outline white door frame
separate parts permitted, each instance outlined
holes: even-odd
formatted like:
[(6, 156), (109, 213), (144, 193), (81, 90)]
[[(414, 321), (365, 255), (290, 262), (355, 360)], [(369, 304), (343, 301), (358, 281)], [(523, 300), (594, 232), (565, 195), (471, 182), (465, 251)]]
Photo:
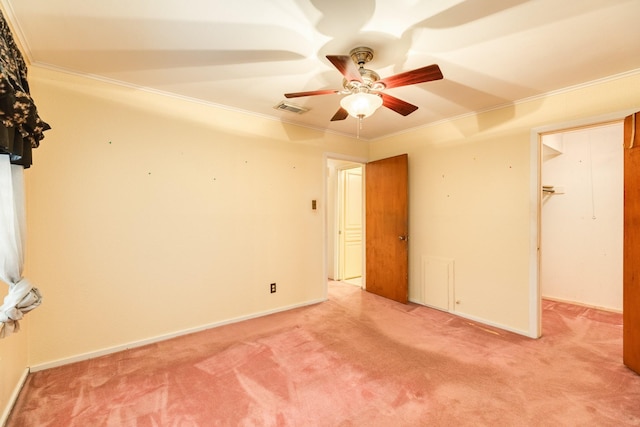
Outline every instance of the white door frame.
[(528, 336), (532, 338), (539, 338), (542, 333), (542, 318), (540, 282), (541, 213), (542, 199), (542, 184), (541, 180), (542, 162), (542, 141), (541, 134), (559, 132), (582, 127), (602, 125), (620, 120), (638, 110), (637, 108), (621, 111), (604, 115), (588, 117), (576, 120), (533, 128), (530, 133), (530, 184), (529, 188), (530, 202), (529, 216), (530, 229), (529, 292), (529, 327)]
[[(323, 252), (323, 280), (325, 284), (324, 291), (324, 299), (328, 298), (327, 287), (329, 274), (328, 267), (329, 239), (329, 231), (328, 220), (330, 215), (336, 218), (338, 206), (330, 213), (328, 207), (329, 190), (327, 180), (327, 173), (330, 161), (341, 161), (361, 164), (363, 168), (362, 172), (364, 180), (365, 172), (364, 167), (368, 160), (365, 158), (352, 156), (336, 153), (324, 153), (323, 170), (323, 190), (325, 203), (324, 204), (325, 208), (322, 210), (324, 215), (323, 226), (324, 245)], [(363, 266), (366, 261), (365, 258), (366, 238), (365, 231), (363, 231)], [(363, 186), (363, 229), (365, 228), (364, 211), (364, 204), (367, 197)], [(337, 259), (334, 260), (334, 269), (337, 269)], [(364, 271), (363, 269), (363, 287), (365, 282)], [(338, 255), (334, 247), (334, 257)], [(337, 240), (334, 245), (338, 244)]]

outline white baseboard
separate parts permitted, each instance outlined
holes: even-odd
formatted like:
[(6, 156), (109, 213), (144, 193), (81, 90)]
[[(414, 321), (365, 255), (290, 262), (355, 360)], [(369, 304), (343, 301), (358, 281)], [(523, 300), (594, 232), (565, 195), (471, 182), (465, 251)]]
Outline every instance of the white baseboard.
[(492, 322), (482, 318), (457, 312), (453, 312), (452, 314), (457, 316), (468, 320), (481, 325), (485, 325), (516, 334), (524, 336), (528, 338), (535, 339), (540, 338), (534, 335), (533, 335), (528, 331), (515, 328), (501, 324), (496, 322)]
[(552, 297), (546, 296), (542, 296), (542, 299), (551, 301), (556, 302), (569, 304), (583, 307), (590, 308), (613, 313), (621, 314), (623, 313), (622, 309), (613, 308), (594, 305), (574, 301), (570, 300)]
[(0, 418), (0, 426), (4, 427), (14, 406), (23, 387), (30, 371), (29, 368), (25, 368), (23, 373), (15, 387)]
[(86, 360), (154, 343), (164, 341), (169, 339), (226, 325), (281, 312), (293, 309), (316, 304), (327, 300), (325, 299), (315, 300), (271, 310), (256, 313), (209, 324), (157, 336), (103, 349), (85, 353), (78, 355), (38, 364), (29, 367), (29, 372), (36, 372)]
[(454, 311), (450, 311), (444, 310), (440, 308), (430, 306), (421, 302), (411, 299), (409, 301), (435, 310), (443, 311), (452, 315), (471, 321), (480, 325), (484, 325), (492, 327), (534, 339), (540, 338), (525, 330), (518, 329), (498, 323), (494, 322), (478, 317)]

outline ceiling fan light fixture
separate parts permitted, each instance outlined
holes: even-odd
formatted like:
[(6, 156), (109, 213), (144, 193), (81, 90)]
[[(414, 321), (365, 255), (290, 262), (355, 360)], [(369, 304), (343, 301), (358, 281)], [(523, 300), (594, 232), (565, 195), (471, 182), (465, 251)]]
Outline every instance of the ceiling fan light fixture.
[(343, 90), (333, 90), (327, 89), (284, 94), (286, 98), (291, 98), (331, 94), (340, 94), (345, 95), (340, 102), (341, 107), (331, 118), (331, 122), (345, 120), (349, 115), (358, 119), (362, 127), (362, 119), (371, 115), (382, 105), (391, 110), (403, 116), (407, 116), (417, 110), (417, 106), (382, 92), (387, 89), (418, 84), (443, 79), (442, 73), (438, 65), (434, 64), (417, 69), (396, 74), (380, 80), (379, 75), (374, 71), (364, 68), (365, 64), (373, 58), (373, 52), (371, 48), (361, 46), (352, 50), (349, 55), (326, 55), (327, 60), (343, 75)]
[(353, 117), (362, 119), (372, 115), (378, 108), (382, 106), (383, 102), (380, 96), (365, 92), (360, 92), (351, 94), (342, 98), (340, 102), (341, 107), (343, 108)]

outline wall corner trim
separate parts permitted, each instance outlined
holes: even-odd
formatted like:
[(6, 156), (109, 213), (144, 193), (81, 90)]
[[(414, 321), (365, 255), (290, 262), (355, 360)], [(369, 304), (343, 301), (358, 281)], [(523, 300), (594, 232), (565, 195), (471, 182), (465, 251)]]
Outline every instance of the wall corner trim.
[(0, 417), (0, 426), (4, 427), (14, 406), (23, 387), (30, 372), (30, 370), (27, 366), (24, 370), (10, 397), (10, 398)]

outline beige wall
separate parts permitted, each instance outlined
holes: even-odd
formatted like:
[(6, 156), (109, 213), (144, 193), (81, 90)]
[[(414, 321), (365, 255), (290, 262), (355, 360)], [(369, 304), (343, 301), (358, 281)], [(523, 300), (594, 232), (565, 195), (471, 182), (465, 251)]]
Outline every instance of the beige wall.
[(454, 260), (454, 299), (454, 310), (457, 314), (533, 336), (538, 326), (533, 324), (535, 304), (531, 304), (532, 266), (532, 213), (535, 221), (536, 207), (530, 184), (537, 171), (532, 169), (532, 129), (604, 115), (633, 108), (640, 108), (640, 73), (594, 85), (554, 94), (476, 115), (463, 117), (371, 143), (370, 156), (372, 160), (403, 153), (409, 153), (410, 185), (410, 299), (420, 301), (423, 297), (421, 257), (434, 257)]
[[(29, 364), (36, 367), (188, 330), (322, 300), (325, 292), (323, 241), (324, 152), (335, 152), (366, 158), (368, 148), (364, 142), (285, 125), (275, 121), (41, 69), (31, 69), (31, 86), (41, 114), (52, 126), (35, 155), (35, 167), (28, 172), (28, 270), (31, 280), (41, 288), (46, 302), (31, 314)], [(277, 282), (277, 293), (269, 294), (269, 283)], [(319, 210), (311, 210), (311, 199), (319, 200)]]

